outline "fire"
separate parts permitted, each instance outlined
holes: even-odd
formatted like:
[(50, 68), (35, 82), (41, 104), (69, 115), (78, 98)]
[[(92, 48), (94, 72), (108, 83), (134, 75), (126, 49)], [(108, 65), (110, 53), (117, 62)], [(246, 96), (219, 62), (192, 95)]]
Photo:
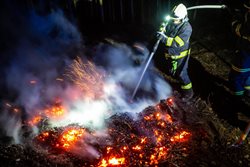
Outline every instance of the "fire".
[(68, 149), (78, 141), (80, 137), (81, 138), (84, 135), (85, 129), (69, 129), (65, 131), (64, 131), (61, 136), (60, 140), (60, 144), (61, 143), (63, 148), (66, 149)]
[(59, 118), (65, 115), (65, 110), (63, 106), (55, 105), (57, 106), (52, 106), (51, 108), (45, 109), (45, 115), (50, 118)]
[(39, 115), (34, 117), (29, 121), (28, 120), (28, 124), (32, 126), (37, 125), (42, 119), (43, 118)]
[(189, 132), (183, 131), (182, 132), (174, 136), (170, 139), (170, 141), (175, 142), (184, 142), (188, 140), (188, 139), (191, 135)]
[(44, 132), (42, 133), (38, 136), (38, 140), (43, 141), (47, 140), (48, 137), (49, 139), (50, 133), (48, 132)]
[[(190, 149), (187, 141), (190, 140), (191, 132), (184, 130), (180, 123), (174, 124), (171, 116), (168, 114), (167, 107), (161, 109), (161, 107), (147, 110), (139, 116), (138, 122), (134, 122), (126, 117), (112, 117), (112, 120), (116, 121), (114, 125), (113, 121), (107, 123), (108, 133), (112, 138), (108, 138), (106, 144), (101, 143), (100, 145), (92, 145), (88, 142), (83, 144), (90, 144), (97, 151), (99, 155), (103, 155), (98, 160), (94, 162), (95, 165), (100, 167), (121, 166), (156, 166), (165, 162), (174, 162), (179, 157), (172, 156), (174, 152), (183, 152), (187, 155)], [(43, 132), (37, 138), (43, 145), (50, 144), (52, 148), (67, 151), (73, 151), (73, 148), (79, 147), (79, 149), (83, 149), (81, 144), (85, 141), (86, 137), (88, 137), (86, 129), (82, 127), (72, 126), (64, 128), (60, 133), (52, 132)], [(56, 117), (63, 115), (64, 109), (60, 104), (60, 100), (54, 106), (46, 110), (46, 115), (52, 114)], [(123, 126), (119, 126), (119, 120), (123, 120)], [(98, 141), (99, 139), (97, 136), (96, 140), (92, 141)]]
[(69, 67), (66, 74), (67, 77), (82, 90), (87, 98), (94, 99), (99, 97), (103, 94), (104, 76), (97, 69), (94, 64), (89, 61), (88, 60), (85, 64), (79, 56)]
[(102, 160), (100, 165), (98, 166), (100, 167), (115, 166), (121, 165), (125, 164), (125, 158), (121, 158), (111, 157), (111, 158), (107, 160), (103, 159)]

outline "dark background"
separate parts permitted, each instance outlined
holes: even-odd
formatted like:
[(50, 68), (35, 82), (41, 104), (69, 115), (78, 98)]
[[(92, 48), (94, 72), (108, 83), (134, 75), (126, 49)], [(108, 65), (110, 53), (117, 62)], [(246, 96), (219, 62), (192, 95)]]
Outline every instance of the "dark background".
[[(27, 18), (32, 10), (39, 15), (45, 17), (54, 11), (60, 9), (68, 20), (77, 27), (82, 35), (83, 41), (85, 46), (92, 45), (93, 43), (101, 41), (104, 37), (111, 37), (118, 41), (125, 42), (128, 44), (137, 41), (141, 41), (146, 44), (149, 49), (150, 50), (156, 39), (155, 35), (165, 15), (170, 12), (174, 5), (181, 3), (185, 4), (187, 7), (197, 5), (211, 5), (226, 4), (229, 8), (225, 10), (211, 9), (192, 10), (187, 14), (193, 27), (193, 33), (192, 38), (197, 39), (202, 39), (212, 32), (219, 33), (224, 33), (227, 38), (220, 44), (226, 47), (233, 46), (233, 38), (231, 38), (231, 31), (230, 27), (232, 15), (234, 16), (236, 9), (242, 9), (242, 1), (236, 0), (213, 0), (215, 1), (204, 0), (183, 1), (165, 0), (80, 0), (76, 1), (70, 0), (4, 0), (0, 2), (0, 19), (1, 23), (0, 30), (0, 71), (1, 81), (0, 79), (1, 97), (11, 93), (7, 91), (4, 79), (8, 72), (4, 71), (9, 65), (14, 54), (11, 54), (19, 44), (23, 42), (22, 39), (30, 35)], [(56, 32), (51, 32), (52, 41), (55, 36)], [(37, 25), (43, 27), (42, 23)], [(34, 37), (34, 43), (36, 43), (36, 39)]]

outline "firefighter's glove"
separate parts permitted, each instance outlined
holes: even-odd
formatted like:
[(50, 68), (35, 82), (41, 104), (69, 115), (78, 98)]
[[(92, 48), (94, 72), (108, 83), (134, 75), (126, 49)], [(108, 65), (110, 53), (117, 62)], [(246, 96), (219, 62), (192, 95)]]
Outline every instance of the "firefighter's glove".
[(166, 32), (166, 23), (162, 23), (159, 29), (160, 32)]
[(162, 32), (157, 32), (157, 37), (162, 43), (166, 44), (167, 40), (167, 36)]
[(176, 60), (172, 60), (171, 63), (172, 63), (172, 67), (170, 71), (172, 75), (175, 75), (177, 68), (178, 62)]

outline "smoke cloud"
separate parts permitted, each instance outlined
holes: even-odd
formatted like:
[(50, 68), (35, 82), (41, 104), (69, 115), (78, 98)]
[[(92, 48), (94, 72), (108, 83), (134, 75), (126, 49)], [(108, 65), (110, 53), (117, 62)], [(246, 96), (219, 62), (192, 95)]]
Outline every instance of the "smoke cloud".
[[(141, 83), (135, 98), (131, 104), (131, 97), (146, 62), (149, 52), (146, 46), (136, 42), (132, 47), (124, 43), (114, 42), (99, 43), (95, 48), (93, 60), (94, 66), (97, 71), (104, 71), (103, 85), (93, 85), (102, 87), (103, 92), (101, 97), (96, 99), (89, 99), (84, 97), (86, 92), (82, 92), (78, 85), (71, 81), (64, 75), (66, 70), (73, 62), (73, 58), (79, 56), (86, 61), (86, 57), (83, 53), (84, 49), (83, 45), (84, 41), (75, 25), (66, 19), (62, 11), (58, 10), (46, 15), (40, 15), (32, 10), (22, 16), (21, 20), (25, 23), (18, 27), (19, 34), (16, 33), (16, 28), (12, 33), (12, 29), (9, 30), (13, 35), (17, 41), (5, 54), (9, 59), (9, 65), (4, 69), (7, 92), (15, 94), (12, 103), (24, 107), (23, 116), (14, 116), (6, 110), (1, 111), (0, 121), (8, 135), (13, 137), (16, 143), (20, 142), (18, 134), (22, 122), (38, 115), (42, 112), (45, 106), (52, 104), (56, 99), (60, 99), (60, 102), (64, 107), (66, 111), (65, 115), (59, 119), (50, 119), (51, 126), (66, 126), (70, 124), (78, 124), (93, 130), (105, 131), (105, 119), (116, 113), (128, 112), (135, 116), (146, 107), (154, 104), (161, 99), (166, 98), (171, 94), (171, 88), (160, 75), (153, 71), (154, 66), (152, 62)], [(90, 147), (85, 146), (90, 151), (92, 156), (98, 156), (98, 153)]]

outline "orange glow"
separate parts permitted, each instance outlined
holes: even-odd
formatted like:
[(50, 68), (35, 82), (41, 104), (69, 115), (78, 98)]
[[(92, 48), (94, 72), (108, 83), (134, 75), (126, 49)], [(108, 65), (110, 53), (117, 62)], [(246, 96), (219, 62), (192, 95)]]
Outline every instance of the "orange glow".
[(65, 108), (64, 110), (63, 106), (54, 106), (50, 108), (45, 110), (46, 117), (47, 116), (51, 118), (58, 118), (62, 117), (65, 113)]
[(166, 114), (165, 118), (169, 123), (173, 123), (172, 117), (168, 114)]
[(157, 104), (155, 107), (156, 110), (161, 110), (161, 108), (160, 104)]
[(97, 71), (97, 69), (94, 64), (89, 61), (88, 60), (85, 64), (79, 56), (69, 67), (67, 70), (66, 75), (69, 79), (81, 89), (85, 96), (83, 97), (90, 99), (94, 99), (99, 97), (102, 96), (103, 92), (104, 79), (104, 75), (102, 75), (100, 71)]
[(38, 82), (35, 80), (30, 80), (30, 84), (36, 84)]
[(161, 114), (158, 112), (156, 112), (155, 116), (158, 121), (161, 117)]
[(145, 138), (142, 138), (140, 143), (142, 144), (146, 143), (146, 141), (147, 137), (143, 137)]
[(112, 149), (112, 147), (107, 147), (106, 149), (108, 154)]
[(138, 151), (142, 149), (142, 147), (138, 145), (135, 146), (131, 148), (134, 150), (137, 150)]
[(169, 98), (166, 100), (167, 104), (167, 105), (171, 106), (175, 105), (174, 104), (173, 98)]
[(41, 133), (38, 137), (39, 140), (41, 141), (45, 141), (49, 136), (49, 132), (45, 132)]
[(158, 153), (158, 157), (161, 158), (165, 156), (166, 156), (167, 153), (167, 149), (164, 147), (160, 147), (157, 151)]
[(115, 166), (121, 165), (125, 164), (125, 158), (117, 158), (113, 157), (111, 158), (107, 161), (104, 159), (102, 159), (101, 164), (98, 166), (100, 167)]
[(14, 108), (13, 110), (15, 113), (19, 112), (19, 109), (18, 108)]
[(183, 142), (188, 140), (188, 139), (191, 135), (189, 132), (183, 131), (182, 132), (172, 137), (171, 137), (170, 141), (175, 142)]
[(144, 119), (148, 121), (151, 119), (149, 116), (145, 116)]
[(80, 137), (82, 137), (85, 131), (84, 129), (69, 129), (65, 131), (64, 131), (62, 135), (61, 136), (60, 141), (62, 145), (63, 148), (67, 149), (69, 148), (77, 142)]
[(122, 153), (126, 151), (128, 148), (127, 146), (123, 146), (121, 150)]
[(32, 125), (33, 126), (38, 124), (42, 119), (42, 117), (40, 116), (37, 116), (33, 117), (29, 122), (28, 120), (28, 124)]

